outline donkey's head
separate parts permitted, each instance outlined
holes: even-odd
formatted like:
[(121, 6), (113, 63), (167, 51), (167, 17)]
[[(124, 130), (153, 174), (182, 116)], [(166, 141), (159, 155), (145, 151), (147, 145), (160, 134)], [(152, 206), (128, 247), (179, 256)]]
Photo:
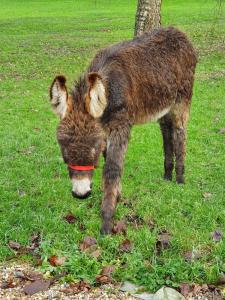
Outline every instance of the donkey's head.
[(60, 118), (60, 122), (57, 131), (57, 139), (60, 146), (64, 161), (68, 166), (69, 173), (72, 183), (72, 196), (79, 198), (86, 198), (91, 192), (93, 169), (97, 166), (100, 154), (104, 148), (104, 132), (100, 124), (99, 119), (102, 115), (107, 104), (105, 90), (105, 86), (100, 76), (96, 73), (90, 73), (76, 83), (71, 95), (68, 95), (67, 89), (65, 84), (66, 80), (64, 76), (57, 76), (54, 80), (50, 88), (50, 99), (53, 110)]

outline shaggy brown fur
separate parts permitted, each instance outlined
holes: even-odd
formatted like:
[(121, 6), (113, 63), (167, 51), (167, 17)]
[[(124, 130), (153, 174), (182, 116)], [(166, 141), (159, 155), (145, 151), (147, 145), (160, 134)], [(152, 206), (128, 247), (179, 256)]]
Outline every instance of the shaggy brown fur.
[[(197, 61), (194, 49), (185, 34), (171, 27), (152, 31), (130, 41), (126, 41), (102, 50), (96, 55), (86, 73), (75, 84), (71, 97), (67, 97), (64, 77), (57, 77), (51, 87), (51, 98), (53, 109), (61, 116), (61, 121), (57, 131), (57, 135), (65, 162), (70, 164), (83, 165), (97, 164), (100, 153), (104, 149), (105, 164), (103, 174), (104, 195), (102, 205), (103, 226), (101, 230), (105, 233), (111, 232), (112, 226), (112, 220), (118, 198), (120, 194), (120, 182), (124, 158), (128, 144), (131, 127), (135, 124), (158, 120), (162, 131), (165, 157), (164, 165), (165, 171), (164, 178), (171, 181), (174, 164), (174, 155), (176, 160), (176, 179), (178, 183), (184, 183), (184, 167), (186, 128), (191, 100), (194, 78), (195, 67)], [(70, 170), (70, 176), (76, 178), (80, 176), (91, 176), (90, 171), (79, 173)], [(61, 108), (57, 110), (57, 105), (64, 102), (67, 106), (65, 111)]]

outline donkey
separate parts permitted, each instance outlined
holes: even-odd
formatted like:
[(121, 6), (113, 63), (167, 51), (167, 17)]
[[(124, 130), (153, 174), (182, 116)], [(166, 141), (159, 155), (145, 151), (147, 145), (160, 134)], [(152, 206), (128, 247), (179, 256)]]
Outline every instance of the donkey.
[(184, 168), (186, 129), (192, 95), (195, 69), (197, 61), (196, 55), (192, 45), (184, 33), (172, 27), (158, 29), (131, 40), (122, 42), (99, 51), (92, 61), (86, 72), (76, 81), (69, 95), (65, 84), (66, 80), (64, 76), (56, 76), (50, 88), (50, 99), (53, 110), (60, 118), (60, 123), (57, 129), (57, 137), (64, 161), (68, 166), (69, 175), (72, 182), (72, 196), (79, 198), (86, 198), (91, 192), (93, 170), (97, 165), (101, 152), (105, 159), (103, 174), (103, 186), (104, 194), (101, 209), (103, 220), (102, 233), (106, 234), (111, 233), (116, 205), (121, 192), (120, 184), (124, 159), (128, 144), (131, 129), (133, 125), (153, 121), (159, 121), (163, 138), (164, 154), (164, 179), (171, 180), (175, 161), (176, 183), (184, 183)]

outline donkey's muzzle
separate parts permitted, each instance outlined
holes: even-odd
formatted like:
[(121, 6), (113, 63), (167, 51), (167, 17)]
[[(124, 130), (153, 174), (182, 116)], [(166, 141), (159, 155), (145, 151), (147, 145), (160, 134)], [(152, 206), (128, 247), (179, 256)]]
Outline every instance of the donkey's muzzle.
[(82, 199), (86, 199), (89, 195), (90, 197), (91, 191), (91, 190), (86, 193), (87, 194), (82, 195), (75, 193), (77, 192), (72, 191), (72, 196), (75, 198)]

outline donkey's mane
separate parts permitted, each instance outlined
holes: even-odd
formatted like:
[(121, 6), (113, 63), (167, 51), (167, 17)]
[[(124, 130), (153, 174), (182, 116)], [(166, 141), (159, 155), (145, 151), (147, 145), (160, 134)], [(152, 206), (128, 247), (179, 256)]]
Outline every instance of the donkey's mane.
[(87, 85), (84, 74), (83, 76), (82, 74), (78, 79), (74, 81), (74, 85), (71, 92), (71, 95), (73, 99), (74, 104), (77, 105), (84, 104), (84, 96), (87, 91)]

